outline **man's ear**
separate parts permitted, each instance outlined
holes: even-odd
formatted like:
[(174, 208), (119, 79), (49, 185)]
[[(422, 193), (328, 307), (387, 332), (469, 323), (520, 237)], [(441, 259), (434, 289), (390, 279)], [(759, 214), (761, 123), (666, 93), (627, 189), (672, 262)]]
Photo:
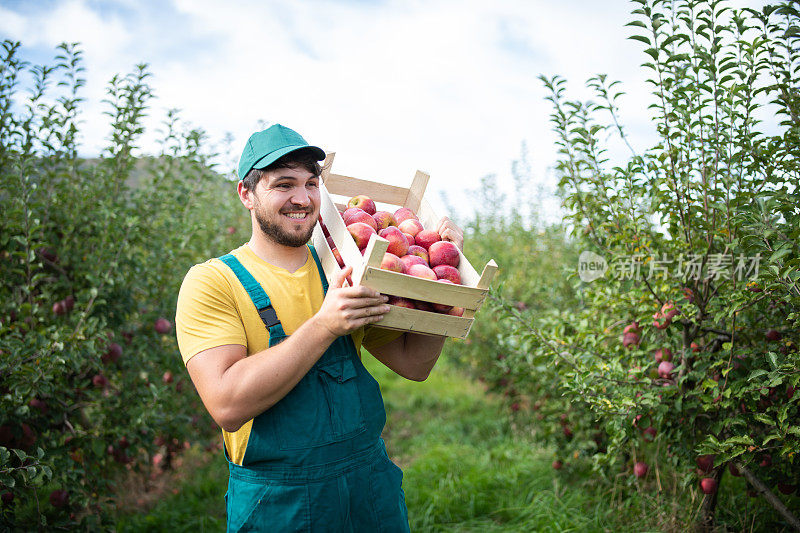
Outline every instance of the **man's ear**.
[(237, 187), (237, 192), (242, 203), (248, 210), (252, 210), (254, 206), (252, 197), (252, 193), (244, 186), (242, 181), (239, 181)]

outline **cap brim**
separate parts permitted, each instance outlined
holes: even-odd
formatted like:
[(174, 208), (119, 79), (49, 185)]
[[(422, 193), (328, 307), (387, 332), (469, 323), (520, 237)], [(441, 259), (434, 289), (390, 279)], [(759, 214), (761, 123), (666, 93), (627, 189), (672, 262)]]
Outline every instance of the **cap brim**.
[(323, 160), (326, 156), (325, 152), (319, 147), (307, 145), (296, 145), (294, 146), (287, 146), (268, 154), (259, 160), (255, 162), (251, 168), (260, 169), (268, 166), (283, 156), (289, 153), (301, 150), (308, 150), (315, 156), (318, 161)]

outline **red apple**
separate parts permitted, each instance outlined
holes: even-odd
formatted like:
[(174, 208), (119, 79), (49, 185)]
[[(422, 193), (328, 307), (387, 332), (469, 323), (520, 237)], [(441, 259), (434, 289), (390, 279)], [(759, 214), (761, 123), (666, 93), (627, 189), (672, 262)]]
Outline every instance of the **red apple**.
[(662, 361), (658, 367), (658, 374), (660, 378), (665, 379), (671, 379), (673, 371), (675, 367), (673, 363), (669, 361)]
[(660, 363), (663, 361), (671, 361), (672, 357), (672, 351), (668, 348), (661, 348), (655, 351), (654, 357), (656, 363)]
[(344, 221), (347, 226), (348, 226), (354, 223), (363, 223), (368, 225), (377, 232), (377, 225), (375, 219), (371, 215), (361, 209), (355, 212)]
[(742, 474), (734, 464), (733, 462), (729, 462), (728, 464), (728, 468), (731, 475), (736, 477), (740, 477)]
[(412, 301), (406, 298), (396, 297), (391, 295), (387, 303), (390, 305), (412, 309), (416, 309), (416, 307)]
[(461, 280), (459, 271), (455, 267), (448, 265), (438, 265), (433, 267), (433, 270), (439, 280), (447, 280), (454, 284), (461, 284)]
[(460, 260), (459, 250), (455, 244), (449, 241), (438, 241), (431, 244), (428, 249), (429, 257), (429, 262), (433, 268), (439, 265), (449, 265), (453, 267), (458, 267)]
[(409, 247), (416, 244), (414, 236), (408, 233), (403, 233), (407, 240), (409, 244)]
[(55, 490), (51, 492), (49, 498), (50, 504), (54, 507), (59, 508), (64, 507), (68, 505), (69, 499), (68, 493), (64, 490)]
[(623, 331), (623, 334), (628, 333), (633, 333), (637, 334), (637, 335), (641, 333), (641, 328), (638, 323), (638, 321), (635, 321), (625, 327)]
[(387, 251), (399, 257), (406, 255), (409, 247), (406, 239), (402, 232), (395, 226), (390, 226), (383, 229), (377, 234), (381, 237), (389, 241)]
[(372, 235), (377, 233), (372, 227), (364, 223), (356, 222), (347, 226), (348, 231), (350, 232), (360, 250), (364, 250), (369, 242)]
[(73, 295), (68, 295), (63, 301), (63, 303), (65, 307), (67, 312), (71, 311), (73, 308), (75, 303), (75, 299)]
[(36, 442), (38, 437), (36, 432), (26, 423), (21, 423), (20, 426), (22, 430), (22, 436), (20, 440), (20, 447), (25, 450), (30, 450)]
[(398, 224), (404, 221), (409, 219), (413, 219), (418, 220), (418, 216), (409, 208), (401, 207), (395, 211), (394, 216)]
[(349, 200), (347, 206), (350, 207), (357, 207), (365, 211), (370, 215), (374, 215), (376, 211), (376, 206), (374, 201), (367, 196), (363, 195), (359, 195), (354, 197)]
[(36, 398), (32, 398), (29, 402), (29, 407), (37, 409), (45, 416), (48, 412), (48, 408), (47, 403), (43, 400)]
[(765, 336), (767, 340), (772, 341), (777, 341), (781, 340), (782, 336), (780, 332), (774, 329), (771, 329), (766, 332)]
[(5, 424), (0, 427), (0, 446), (8, 448), (12, 448), (15, 442), (15, 438), (13, 428), (9, 425)]
[(66, 308), (63, 301), (58, 301), (53, 304), (52, 309), (52, 310), (55, 315), (62, 315), (66, 313)]
[(236, 230), (236, 228), (232, 226), (229, 226), (226, 231), (227, 231), (227, 234), (231, 235), (235, 234)]
[(100, 361), (105, 365), (117, 362), (122, 355), (122, 346), (113, 341), (108, 347), (103, 355), (100, 356)]
[(462, 317), (465, 311), (465, 309), (461, 307), (454, 307), (446, 314), (453, 316)]
[(408, 274), (417, 277), (431, 280), (436, 281), (437, 279), (435, 272), (427, 266), (419, 264), (411, 265), (408, 270)]
[(762, 456), (762, 460), (759, 464), (760, 467), (765, 468), (772, 466), (772, 459), (770, 454), (765, 454)]
[(661, 312), (662, 316), (664, 316), (667, 320), (671, 321), (675, 316), (679, 314), (679, 312), (674, 306), (673, 302), (667, 302), (662, 305)]
[(635, 463), (633, 468), (634, 474), (637, 478), (644, 478), (647, 474), (649, 469), (648, 465), (644, 462), (639, 461)]
[(671, 320), (662, 315), (659, 311), (652, 315), (654, 319), (653, 322), (653, 326), (660, 330), (666, 329), (671, 324)]
[(403, 272), (403, 264), (398, 256), (390, 252), (386, 252), (381, 263), (380, 268), (386, 270), (401, 273)]
[(657, 435), (657, 431), (653, 426), (649, 426), (642, 431), (643, 437), (645, 440), (649, 441), (653, 441)]
[(154, 328), (157, 333), (161, 334), (165, 334), (170, 332), (172, 328), (172, 323), (165, 318), (162, 317), (157, 319), (154, 323)]
[(407, 255), (400, 257), (400, 259), (403, 265), (403, 273), (408, 274), (408, 270), (412, 265), (417, 264), (428, 266), (428, 264), (420, 257), (416, 255)]
[(390, 226), (396, 226), (397, 222), (392, 214), (386, 211), (375, 211), (377, 212), (372, 216), (376, 223), (376, 228), (378, 231), (382, 229), (386, 228)]
[(778, 490), (783, 494), (788, 495), (793, 493), (797, 489), (797, 485), (781, 482), (777, 483)]
[(704, 473), (709, 473), (713, 469), (715, 456), (711, 454), (701, 455), (696, 458), (696, 464), (699, 469)]
[(98, 388), (104, 388), (108, 383), (108, 381), (106, 377), (102, 374), (95, 374), (97, 375), (93, 376), (92, 381), (93, 385)]
[(165, 371), (162, 377), (162, 380), (164, 384), (169, 384), (173, 382), (173, 374), (169, 371)]
[(401, 222), (398, 222), (397, 226), (403, 233), (407, 233), (413, 236), (416, 242), (417, 235), (424, 230), (424, 228), (420, 221), (416, 219), (407, 219)]
[(631, 331), (623, 334), (622, 342), (623, 346), (629, 349), (632, 349), (639, 345), (640, 340), (639, 335)]
[(342, 213), (342, 218), (346, 225), (350, 224), (349, 223), (348, 219), (356, 213), (356, 212), (363, 211), (362, 209), (356, 207), (352, 207), (347, 209)]
[(702, 349), (697, 343), (693, 342), (690, 344), (690, 348), (691, 348), (693, 352), (700, 352)]
[(164, 455), (161, 453), (157, 453), (152, 456), (152, 457), (151, 461), (153, 465), (157, 467), (162, 463), (164, 459)]
[(416, 244), (421, 246), (427, 250), (429, 249), (432, 244), (436, 242), (441, 241), (441, 238), (436, 230), (423, 230), (415, 235)]
[(557, 460), (556, 460), (552, 462), (552, 468), (556, 470), (560, 470), (563, 466), (563, 464), (561, 461)]
[(415, 245), (410, 245), (407, 254), (410, 255), (415, 255), (421, 257), (425, 262), (425, 264), (429, 265), (429, 255), (427, 250), (421, 246), (414, 244)]
[(717, 483), (716, 479), (712, 478), (703, 478), (700, 482), (700, 487), (703, 493), (707, 495), (714, 494), (717, 489)]

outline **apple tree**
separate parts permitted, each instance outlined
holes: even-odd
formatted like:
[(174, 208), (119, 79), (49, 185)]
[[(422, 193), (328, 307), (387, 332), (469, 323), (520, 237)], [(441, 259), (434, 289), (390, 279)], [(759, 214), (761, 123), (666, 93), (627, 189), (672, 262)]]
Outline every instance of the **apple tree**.
[(21, 44), (5, 41), (0, 49), (0, 165), (0, 269), (3, 281), (0, 299), (0, 523), (10, 528), (74, 527), (107, 529), (118, 482), (133, 472), (158, 472), (189, 444), (213, 444), (215, 433), (182, 366), (171, 323), (178, 288), (188, 266), (234, 247), (236, 236), (225, 228), (244, 227), (231, 182), (210, 167), (210, 144), (203, 131), (186, 126), (174, 111), (166, 113), (160, 154), (146, 157), (138, 146), (152, 96), (145, 64), (109, 82), (105, 104), (109, 123), (108, 144), (98, 158), (80, 156), (84, 71), (80, 50), (75, 44), (60, 45), (54, 66), (31, 65), (20, 57)]
[[(800, 475), (800, 405), (795, 390), (799, 383), (800, 219), (797, 184), (800, 125), (798, 11), (790, 1), (761, 9), (734, 9), (721, 1), (635, 1), (632, 39), (643, 44), (653, 99), (650, 107), (660, 142), (642, 153), (635, 151), (618, 118), (619, 85), (600, 75), (588, 81), (598, 97), (596, 101), (569, 100), (565, 79), (542, 77), (553, 107), (552, 120), (560, 145), (559, 172), (573, 234), (583, 252), (573, 279), (584, 307), (552, 310), (553, 324), (514, 321), (517, 341), (526, 344), (530, 360), (559, 362), (560, 385), (574, 402), (590, 405), (609, 440), (595, 458), (602, 472), (621, 461), (632, 467), (639, 457), (684, 474), (683, 481), (705, 493), (701, 523), (714, 523), (717, 491), (726, 472), (744, 476), (754, 492), (772, 504), (783, 523), (798, 527), (795, 492)], [(623, 163), (610, 164), (609, 139), (613, 134), (631, 153)]]

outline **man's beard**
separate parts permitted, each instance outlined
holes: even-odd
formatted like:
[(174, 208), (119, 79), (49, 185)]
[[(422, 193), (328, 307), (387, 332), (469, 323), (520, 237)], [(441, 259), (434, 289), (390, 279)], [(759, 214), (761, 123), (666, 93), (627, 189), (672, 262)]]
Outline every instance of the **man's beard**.
[(280, 225), (273, 222), (264, 217), (256, 205), (255, 213), (256, 219), (262, 231), (277, 244), (297, 248), (305, 245), (310, 240), (313, 233), (314, 225), (304, 234), (299, 236), (295, 234), (285, 232)]

